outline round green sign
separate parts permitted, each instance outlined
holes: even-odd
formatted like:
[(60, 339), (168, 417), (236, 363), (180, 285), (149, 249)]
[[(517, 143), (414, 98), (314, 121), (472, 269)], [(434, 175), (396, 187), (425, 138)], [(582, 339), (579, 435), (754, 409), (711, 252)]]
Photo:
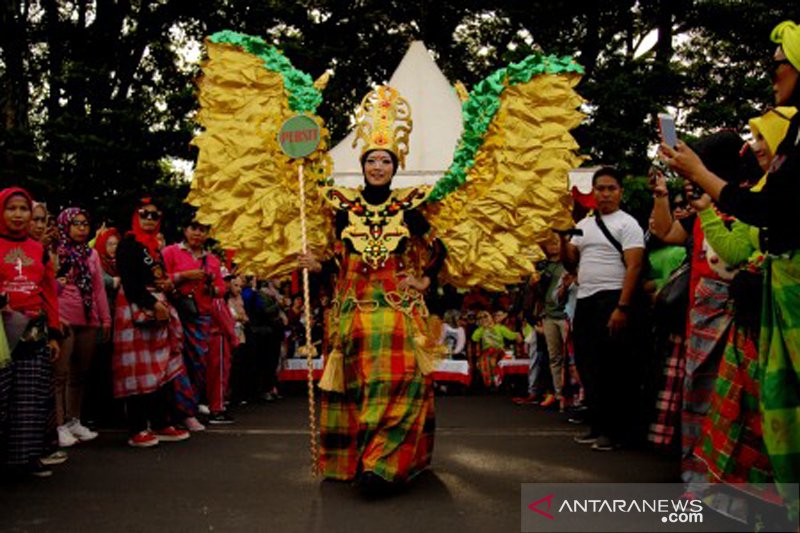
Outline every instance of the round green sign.
[(284, 153), (291, 158), (300, 158), (305, 157), (313, 153), (319, 145), (320, 141), (321, 128), (309, 115), (297, 115), (290, 118), (284, 122), (278, 135), (278, 141)]

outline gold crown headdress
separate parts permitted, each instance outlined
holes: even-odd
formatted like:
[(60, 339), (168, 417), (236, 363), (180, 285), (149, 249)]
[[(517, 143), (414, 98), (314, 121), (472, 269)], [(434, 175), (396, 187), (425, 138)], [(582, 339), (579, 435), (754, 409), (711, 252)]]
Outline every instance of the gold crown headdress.
[(400, 168), (405, 166), (405, 156), (408, 152), (409, 136), (413, 125), (410, 106), (397, 90), (387, 85), (381, 85), (367, 94), (363, 99), (356, 113), (357, 130), (353, 146), (354, 148), (360, 139), (365, 142), (361, 152), (362, 155), (370, 150), (386, 150), (396, 154)]

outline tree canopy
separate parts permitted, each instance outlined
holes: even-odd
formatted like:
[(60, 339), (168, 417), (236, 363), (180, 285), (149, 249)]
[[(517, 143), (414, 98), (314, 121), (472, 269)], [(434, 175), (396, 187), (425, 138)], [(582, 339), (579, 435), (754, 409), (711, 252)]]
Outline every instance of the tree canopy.
[[(586, 98), (589, 117), (575, 135), (594, 163), (613, 163), (634, 174), (644, 174), (648, 165), (648, 149), (656, 139), (655, 115), (668, 106), (678, 111), (683, 130), (695, 134), (722, 127), (739, 128), (771, 103), (767, 63), (774, 48), (767, 38), (772, 27), (783, 19), (800, 20), (800, 7), (790, 0), (608, 0), (601, 2), (527, 1), (335, 0), (194, 0), (6, 0), (0, 15), (0, 103), (3, 118), (0, 133), (0, 173), (4, 184), (19, 183), (59, 208), (69, 203), (87, 206), (100, 217), (123, 225), (133, 199), (146, 193), (168, 198), (169, 210), (178, 211), (187, 186), (172, 161), (192, 161), (195, 155), (188, 143), (196, 130), (194, 80), (198, 73), (198, 54), (204, 36), (225, 28), (260, 36), (279, 47), (295, 66), (315, 77), (330, 69), (332, 76), (319, 111), (337, 140), (346, 134), (354, 107), (372, 85), (388, 79), (412, 39), (423, 39), (451, 82), (462, 81), (468, 88), (494, 70), (537, 49), (560, 55), (573, 55), (587, 70), (579, 91)], [(654, 38), (650, 49), (641, 48)]]

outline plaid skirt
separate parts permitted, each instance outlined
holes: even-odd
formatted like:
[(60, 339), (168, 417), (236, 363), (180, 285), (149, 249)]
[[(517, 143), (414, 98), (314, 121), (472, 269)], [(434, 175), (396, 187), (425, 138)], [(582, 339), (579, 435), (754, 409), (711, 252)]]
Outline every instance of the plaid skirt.
[(703, 482), (707, 481), (707, 468), (694, 454), (694, 449), (701, 435), (706, 416), (710, 409), (712, 393), (732, 319), (732, 310), (728, 304), (728, 282), (706, 278), (701, 278), (695, 290), (694, 304), (690, 311), (687, 333), (687, 342), (681, 425), (682, 433), (682, 479), (687, 482), (698, 481)]
[(476, 358), (475, 364), (484, 386), (488, 389), (497, 385), (500, 381), (498, 367), (498, 361), (504, 357), (505, 353), (502, 349), (494, 347), (482, 349)]
[(353, 480), (359, 473), (369, 471), (388, 481), (405, 481), (415, 476), (431, 463), (435, 424), (432, 380), (419, 371), (414, 353), (415, 320), (421, 320), (425, 312), (417, 304), (397, 300), (397, 263), (392, 259), (381, 269), (373, 270), (352, 257), (345, 260), (337, 292), (338, 311), (333, 313), (332, 322), (336, 328), (332, 345), (340, 345), (344, 360), (345, 393), (323, 392), (321, 415), (321, 469), (326, 479)]
[(34, 341), (18, 343), (12, 355), (13, 360), (0, 370), (0, 456), (2, 463), (11, 466), (20, 466), (28, 464), (42, 456), (46, 449), (47, 425), (51, 403), (52, 364), (47, 338)]
[(159, 300), (168, 305), (170, 317), (168, 323), (136, 324), (133, 320), (133, 312), (121, 289), (117, 296), (114, 321), (112, 368), (115, 397), (120, 398), (154, 392), (180, 375), (185, 374), (182, 356), (183, 330), (177, 313), (161, 293), (153, 293)]
[(660, 448), (670, 448), (676, 445), (676, 438), (679, 434), (681, 420), (682, 400), (685, 372), (685, 341), (682, 335), (674, 333), (664, 335), (664, 340), (659, 343), (660, 349), (667, 354), (663, 369), (662, 380), (656, 397), (655, 412), (654, 418), (649, 427), (648, 436), (648, 441)]
[[(765, 280), (759, 348), (759, 359), (761, 390), (760, 406), (763, 417), (763, 430), (764, 440), (779, 490), (784, 491), (783, 484), (798, 483), (800, 479), (800, 391), (800, 298), (800, 253), (795, 252), (792, 258), (778, 258), (768, 257), (764, 264)], [(796, 521), (800, 512), (798, 500), (788, 502), (791, 518)]]
[(183, 363), (186, 371), (175, 378), (175, 402), (176, 410), (186, 417), (193, 417), (197, 415), (198, 404), (203, 403), (206, 395), (207, 369), (211, 331), (211, 315), (180, 316), (184, 334), (183, 357)]
[(759, 408), (758, 356), (756, 340), (745, 328), (733, 326), (714, 388), (710, 410), (705, 420), (702, 434), (694, 453), (707, 467), (712, 480), (732, 484), (757, 483), (746, 487), (749, 493), (766, 501), (779, 504), (781, 500), (774, 489), (772, 471), (763, 441), (761, 414)]

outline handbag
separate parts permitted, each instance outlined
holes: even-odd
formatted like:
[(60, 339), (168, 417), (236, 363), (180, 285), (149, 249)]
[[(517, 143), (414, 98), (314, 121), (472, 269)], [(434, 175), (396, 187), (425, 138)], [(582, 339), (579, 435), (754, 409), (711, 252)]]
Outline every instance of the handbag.
[(180, 294), (174, 299), (175, 307), (182, 318), (193, 318), (199, 316), (199, 311), (193, 293), (187, 294)]
[(687, 260), (671, 273), (668, 279), (658, 292), (656, 296), (653, 308), (653, 315), (654, 323), (659, 324), (664, 331), (680, 334), (684, 332), (686, 323), (686, 314), (689, 302), (689, 288), (691, 276), (691, 263)]
[(22, 339), (25, 333), (28, 329), (31, 319), (26, 315), (22, 313), (8, 309), (2, 311), (3, 327), (6, 336), (6, 340), (11, 354)]
[[(176, 291), (174, 299), (175, 308), (176, 308), (180, 316), (185, 319), (192, 319), (198, 317), (200, 313), (193, 292), (185, 294)], [(206, 272), (207, 264), (207, 256), (204, 254), (201, 260), (202, 270)]]
[(662, 306), (670, 309), (674, 309), (678, 306), (685, 307), (688, 303), (688, 292), (691, 275), (691, 264), (687, 260), (671, 273), (667, 280), (656, 295), (656, 306)]

